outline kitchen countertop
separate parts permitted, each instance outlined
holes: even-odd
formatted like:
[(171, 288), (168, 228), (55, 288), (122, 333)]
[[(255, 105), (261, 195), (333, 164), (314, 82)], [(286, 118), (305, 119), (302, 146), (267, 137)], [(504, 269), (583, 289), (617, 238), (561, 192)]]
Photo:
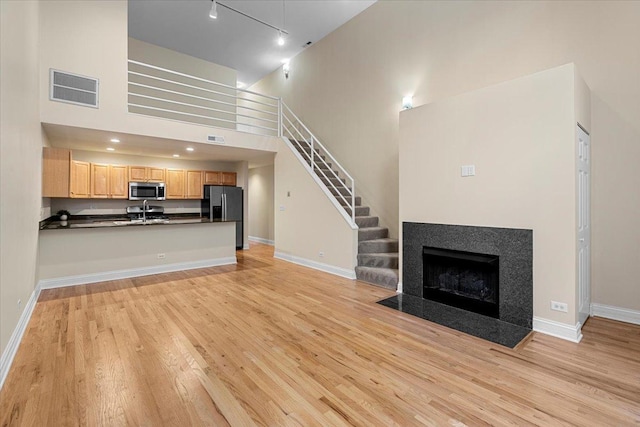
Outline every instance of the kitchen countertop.
[(212, 221), (197, 214), (164, 214), (169, 219), (163, 220), (149, 220), (145, 223), (140, 220), (132, 220), (125, 215), (82, 215), (72, 216), (66, 221), (60, 221), (57, 216), (50, 217), (40, 222), (39, 230), (96, 228), (130, 227), (135, 226), (165, 226), (185, 224), (197, 224), (214, 223), (237, 222), (234, 220), (228, 220), (216, 219)]

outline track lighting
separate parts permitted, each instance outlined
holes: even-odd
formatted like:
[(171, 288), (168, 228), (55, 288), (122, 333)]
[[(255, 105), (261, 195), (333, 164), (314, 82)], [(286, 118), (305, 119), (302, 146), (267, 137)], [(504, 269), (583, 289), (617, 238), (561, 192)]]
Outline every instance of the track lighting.
[[(216, 0), (212, 0), (212, 3), (209, 15), (209, 17), (213, 19), (217, 19), (217, 7), (218, 5), (224, 8), (237, 13), (247, 18), (278, 31), (277, 45), (284, 46), (286, 42), (285, 38), (288, 34), (288, 32), (282, 28), (277, 27), (271, 24), (261, 20), (241, 11), (234, 8), (224, 3), (220, 3)], [(282, 17), (283, 28), (284, 27), (285, 19), (285, 5), (283, 0)]]
[(282, 61), (283, 63), (282, 69), (286, 79), (288, 79), (290, 70), (290, 64), (288, 59)]
[(213, 19), (217, 19), (217, 4), (216, 0), (212, 0), (212, 5), (209, 13), (209, 17)]

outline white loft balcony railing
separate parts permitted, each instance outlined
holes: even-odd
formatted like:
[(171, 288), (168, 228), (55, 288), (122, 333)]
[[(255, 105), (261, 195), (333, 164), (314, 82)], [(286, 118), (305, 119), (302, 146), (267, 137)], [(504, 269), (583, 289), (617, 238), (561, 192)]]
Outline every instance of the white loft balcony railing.
[(264, 135), (285, 137), (289, 143), (290, 148), (300, 153), (307, 169), (321, 180), (342, 208), (352, 225), (355, 226), (355, 182), (351, 176), (292, 111), (278, 98), (238, 88), (206, 79), (140, 62), (128, 60), (128, 111), (132, 113), (189, 123), (230, 129)]
[(133, 113), (202, 125), (219, 127), (279, 137), (279, 98), (265, 95), (179, 72), (132, 60), (128, 60), (128, 111)]

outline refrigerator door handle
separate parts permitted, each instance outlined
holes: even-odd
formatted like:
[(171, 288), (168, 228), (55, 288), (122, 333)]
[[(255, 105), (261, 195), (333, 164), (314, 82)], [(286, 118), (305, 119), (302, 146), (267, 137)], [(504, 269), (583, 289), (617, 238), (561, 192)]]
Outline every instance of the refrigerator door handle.
[(227, 205), (226, 194), (223, 193), (222, 196), (222, 220), (225, 221), (226, 221), (227, 217)]

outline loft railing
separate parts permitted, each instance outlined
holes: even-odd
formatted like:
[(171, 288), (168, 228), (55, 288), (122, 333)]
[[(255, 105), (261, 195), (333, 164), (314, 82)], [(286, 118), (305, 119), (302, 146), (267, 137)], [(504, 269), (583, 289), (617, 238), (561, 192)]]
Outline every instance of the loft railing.
[(128, 112), (186, 122), (232, 129), (274, 136), (280, 136), (279, 98), (241, 89), (221, 83), (129, 59), (128, 64)]
[(351, 220), (351, 224), (355, 226), (355, 184), (354, 180), (295, 114), (278, 98), (239, 88), (206, 79), (133, 60), (128, 60), (128, 112), (133, 113), (190, 123), (225, 128), (264, 135), (285, 137), (294, 149), (298, 148), (307, 168), (320, 178)]

